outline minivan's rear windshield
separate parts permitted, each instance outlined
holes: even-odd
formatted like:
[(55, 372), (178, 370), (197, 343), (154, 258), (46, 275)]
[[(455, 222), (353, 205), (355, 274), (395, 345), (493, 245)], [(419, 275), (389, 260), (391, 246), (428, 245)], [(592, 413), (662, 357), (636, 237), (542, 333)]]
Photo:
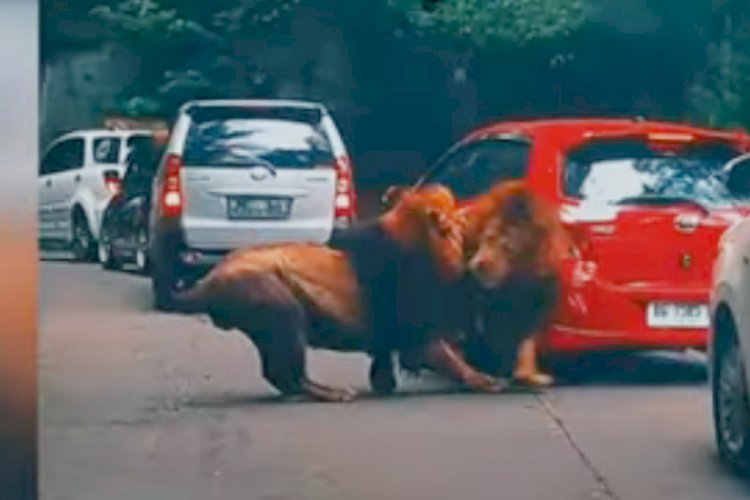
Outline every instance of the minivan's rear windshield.
[(726, 206), (735, 204), (738, 200), (727, 187), (721, 173), (722, 167), (733, 158), (740, 154), (739, 150), (725, 143), (700, 143), (669, 151), (651, 147), (645, 140), (628, 140), (595, 141), (572, 151), (567, 157), (564, 168), (563, 188), (566, 195), (583, 200), (613, 204), (640, 203), (668, 204), (672, 202), (690, 201), (709, 206)]
[(184, 166), (249, 168), (255, 166), (270, 166), (277, 169), (302, 169), (333, 164), (334, 157), (331, 145), (320, 124), (322, 118), (319, 110), (311, 109), (268, 108), (264, 110), (252, 108), (199, 108), (191, 113), (192, 122), (187, 137), (183, 155)]

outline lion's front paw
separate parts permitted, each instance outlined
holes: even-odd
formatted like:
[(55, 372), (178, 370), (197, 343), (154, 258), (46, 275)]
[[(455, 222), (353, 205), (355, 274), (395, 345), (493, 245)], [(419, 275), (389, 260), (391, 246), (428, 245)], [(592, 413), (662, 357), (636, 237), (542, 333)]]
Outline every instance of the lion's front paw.
[(465, 380), (466, 385), (472, 389), (480, 392), (493, 393), (497, 393), (505, 391), (509, 385), (507, 380), (480, 373), (472, 375)]
[(514, 379), (516, 382), (529, 387), (536, 388), (547, 388), (554, 384), (554, 378), (550, 375), (538, 372), (529, 374), (519, 373), (514, 374)]

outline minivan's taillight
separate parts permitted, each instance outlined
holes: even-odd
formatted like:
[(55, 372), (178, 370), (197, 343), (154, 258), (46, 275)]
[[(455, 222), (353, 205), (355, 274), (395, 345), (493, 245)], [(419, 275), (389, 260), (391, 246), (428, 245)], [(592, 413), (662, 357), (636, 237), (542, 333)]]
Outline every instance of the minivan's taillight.
[(180, 175), (182, 164), (182, 160), (180, 156), (173, 154), (169, 154), (166, 159), (165, 170), (161, 195), (161, 202), (163, 214), (168, 217), (177, 217), (182, 214), (183, 206), (183, 196)]
[(335, 163), (336, 177), (335, 204), (335, 223), (337, 227), (348, 227), (356, 217), (357, 208), (356, 203), (356, 197), (353, 179), (353, 174), (350, 161), (348, 157), (344, 156), (337, 159)]
[(116, 170), (108, 170), (103, 173), (105, 187), (112, 195), (116, 195), (120, 193), (122, 187), (121, 180), (119, 174)]

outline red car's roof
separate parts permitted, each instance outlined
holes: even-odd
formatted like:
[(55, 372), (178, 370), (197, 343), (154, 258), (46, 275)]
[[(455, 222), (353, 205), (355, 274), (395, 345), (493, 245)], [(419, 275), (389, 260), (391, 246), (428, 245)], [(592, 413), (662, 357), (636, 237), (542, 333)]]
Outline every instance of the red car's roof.
[(750, 146), (750, 136), (745, 130), (725, 130), (705, 128), (673, 122), (617, 118), (557, 118), (555, 119), (537, 119), (496, 122), (473, 132), (469, 137), (473, 137), (489, 134), (511, 133), (524, 135), (536, 140), (541, 137), (552, 138), (561, 143), (568, 144), (578, 142), (592, 135), (609, 134), (650, 134), (654, 133), (675, 134), (687, 134), (701, 138), (709, 138), (737, 142)]

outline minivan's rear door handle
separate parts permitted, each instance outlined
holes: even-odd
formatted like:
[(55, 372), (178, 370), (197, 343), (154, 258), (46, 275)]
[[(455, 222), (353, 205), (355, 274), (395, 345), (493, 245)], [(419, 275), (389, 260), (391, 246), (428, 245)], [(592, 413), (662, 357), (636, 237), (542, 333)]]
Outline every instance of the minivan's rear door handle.
[(744, 265), (750, 265), (750, 257), (747, 255), (743, 255), (742, 257), (742, 261)]
[(51, 187), (52, 183), (52, 180), (51, 179), (47, 179), (45, 183), (45, 184), (47, 187)]
[(77, 183), (81, 181), (81, 177), (80, 175), (76, 175), (74, 178), (74, 181)]

